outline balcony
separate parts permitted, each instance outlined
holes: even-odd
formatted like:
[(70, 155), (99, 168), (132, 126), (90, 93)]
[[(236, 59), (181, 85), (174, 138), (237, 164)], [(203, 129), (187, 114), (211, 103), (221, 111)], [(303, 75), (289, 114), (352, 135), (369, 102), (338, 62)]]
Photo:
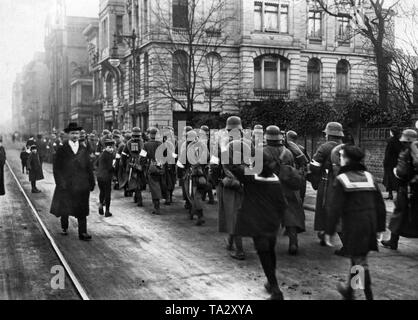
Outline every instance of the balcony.
[(182, 28), (174, 27), (173, 26), (172, 31), (175, 34), (186, 36), (188, 36), (188, 30), (186, 28)]
[(221, 95), (221, 89), (205, 89), (205, 95), (206, 97), (210, 97), (211, 96), (213, 98), (222, 96)]
[(221, 37), (222, 35), (222, 31), (219, 29), (212, 28), (208, 28), (206, 31), (206, 35), (209, 37)]
[(277, 99), (288, 100), (290, 96), (290, 91), (288, 90), (284, 90), (266, 89), (254, 89), (254, 96), (258, 98), (267, 99)]
[(187, 95), (187, 89), (183, 89), (177, 88), (172, 90), (174, 96), (179, 97), (186, 97)]

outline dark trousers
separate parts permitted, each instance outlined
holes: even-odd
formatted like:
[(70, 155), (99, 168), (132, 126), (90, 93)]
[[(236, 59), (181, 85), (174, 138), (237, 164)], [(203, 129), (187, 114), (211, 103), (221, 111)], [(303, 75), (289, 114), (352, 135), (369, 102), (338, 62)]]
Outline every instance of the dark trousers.
[(100, 204), (104, 205), (106, 206), (106, 210), (109, 210), (111, 202), (111, 193), (112, 185), (112, 181), (111, 179), (109, 180), (98, 180), (98, 184), (100, 192), (99, 197)]
[(31, 181), (31, 184), (32, 190), (37, 190), (36, 183), (36, 181)]
[(27, 172), (26, 167), (27, 167), (26, 162), (23, 161), (21, 162), (22, 166), (22, 173), (25, 173), (25, 169)]
[[(81, 235), (87, 233), (87, 217), (79, 217), (81, 218), (77, 218), (78, 222), (78, 229), (79, 235)], [(69, 217), (67, 216), (62, 216), (61, 219), (61, 226), (63, 230), (68, 230), (69, 226)]]
[(276, 276), (276, 255), (275, 250), (277, 239), (274, 235), (271, 237), (254, 237), (253, 239), (255, 248), (259, 257), (263, 269), (269, 283), (272, 287), (277, 288), (278, 286), (278, 282)]

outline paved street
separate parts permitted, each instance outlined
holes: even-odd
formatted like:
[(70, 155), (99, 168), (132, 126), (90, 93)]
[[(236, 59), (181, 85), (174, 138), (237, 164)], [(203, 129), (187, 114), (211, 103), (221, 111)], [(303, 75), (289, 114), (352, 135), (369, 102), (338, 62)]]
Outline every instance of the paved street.
[[(69, 237), (61, 237), (59, 220), (49, 213), (54, 186), (51, 164), (44, 165), (45, 179), (37, 185), (44, 193), (34, 195), (29, 194), (30, 184), (27, 177), (20, 172), (19, 150), (8, 149), (8, 160), (45, 224), (91, 299), (207, 299), (211, 300), (228, 299), (267, 299), (268, 295), (263, 288), (265, 279), (251, 240), (247, 239), (244, 243), (247, 253), (247, 261), (240, 262), (230, 259), (224, 247), (224, 236), (217, 232), (217, 206), (205, 206), (206, 226), (198, 228), (191, 222), (182, 206), (180, 190), (176, 190), (174, 206), (163, 207), (161, 216), (151, 216), (151, 200), (148, 192), (145, 193), (145, 208), (138, 208), (119, 191), (113, 193), (112, 213), (114, 217), (106, 219), (97, 214), (98, 189), (92, 194), (90, 204), (89, 230), (94, 241), (87, 243), (78, 240), (76, 222), (72, 219)], [(0, 299), (72, 299), (77, 297), (68, 280), (66, 290), (52, 290), (49, 286), (51, 267), (57, 263), (57, 259), (24, 200), (10, 174), (6, 169), (6, 197), (0, 198)], [(300, 254), (296, 257), (287, 256), (287, 239), (281, 236), (278, 247), (278, 277), (286, 299), (340, 299), (335, 287), (339, 281), (345, 281), (349, 264), (349, 260), (333, 255), (334, 249), (320, 247), (313, 231), (313, 212), (306, 211), (308, 232), (300, 236)], [(395, 252), (381, 248), (381, 252), (371, 254), (370, 261), (376, 299), (418, 299), (418, 241), (401, 239), (399, 251)]]

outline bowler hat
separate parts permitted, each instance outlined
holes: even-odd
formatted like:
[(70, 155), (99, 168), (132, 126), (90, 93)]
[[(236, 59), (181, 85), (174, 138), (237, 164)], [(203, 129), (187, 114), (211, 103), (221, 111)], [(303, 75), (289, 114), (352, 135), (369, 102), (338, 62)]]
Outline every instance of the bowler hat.
[(84, 128), (78, 126), (78, 124), (76, 123), (69, 123), (68, 127), (64, 129), (64, 132), (67, 133), (74, 131), (80, 131)]

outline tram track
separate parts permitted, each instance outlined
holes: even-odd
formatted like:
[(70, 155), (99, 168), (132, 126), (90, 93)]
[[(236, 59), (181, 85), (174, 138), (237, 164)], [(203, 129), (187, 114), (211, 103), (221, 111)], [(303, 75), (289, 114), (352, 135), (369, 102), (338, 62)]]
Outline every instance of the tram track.
[(78, 296), (83, 300), (90, 300), (89, 296), (83, 286), (79, 280), (76, 276), (64, 255), (58, 246), (51, 234), (42, 220), (38, 212), (27, 194), (8, 161), (6, 163), (8, 169), (22, 194), (31, 210), (32, 213), (39, 224), (50, 245), (54, 251), (57, 257), (62, 265), (68, 276), (76, 291)]

